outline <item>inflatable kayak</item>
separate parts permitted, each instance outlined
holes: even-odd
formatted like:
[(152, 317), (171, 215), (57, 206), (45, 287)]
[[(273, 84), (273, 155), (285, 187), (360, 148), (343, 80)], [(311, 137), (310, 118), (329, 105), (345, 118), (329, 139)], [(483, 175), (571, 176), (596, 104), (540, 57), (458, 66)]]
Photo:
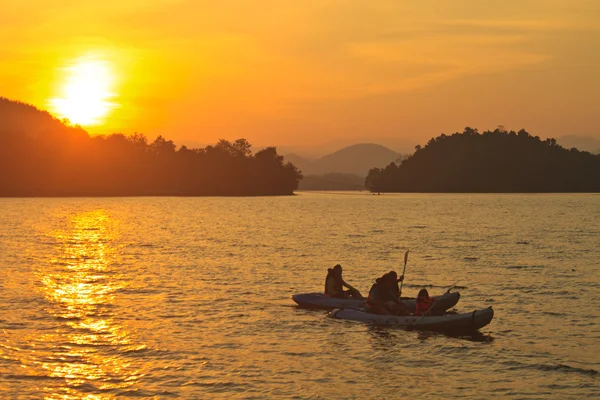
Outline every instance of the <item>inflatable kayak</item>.
[(373, 314), (358, 310), (346, 309), (335, 309), (330, 314), (331, 318), (350, 320), (379, 325), (391, 325), (413, 329), (424, 330), (442, 331), (446, 332), (455, 331), (475, 331), (489, 324), (493, 318), (494, 314), (492, 307), (467, 313), (439, 316), (426, 316), (422, 317), (414, 316), (394, 316)]
[[(342, 299), (330, 297), (320, 293), (293, 294), (292, 299), (300, 306), (306, 308), (333, 309), (337, 308), (352, 309), (362, 309), (365, 305), (365, 300), (349, 299)], [(457, 304), (460, 298), (460, 292), (454, 292), (432, 297), (436, 300), (433, 306), (432, 314), (441, 313), (451, 308)], [(416, 298), (402, 298), (402, 300), (412, 314), (415, 312), (416, 302)]]

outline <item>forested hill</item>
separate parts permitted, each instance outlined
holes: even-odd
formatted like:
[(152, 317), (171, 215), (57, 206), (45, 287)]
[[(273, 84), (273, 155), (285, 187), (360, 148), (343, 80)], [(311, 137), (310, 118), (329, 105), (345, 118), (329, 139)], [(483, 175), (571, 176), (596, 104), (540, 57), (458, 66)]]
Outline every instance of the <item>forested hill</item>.
[(199, 195), (288, 195), (297, 189), (301, 174), (292, 163), (285, 163), (274, 147), (268, 147), (253, 154), (249, 143), (244, 138), (231, 142), (222, 139), (216, 145), (192, 150), (182, 145), (178, 150), (173, 142), (160, 136), (150, 143), (144, 135), (138, 134), (127, 136), (120, 134), (90, 137), (81, 127), (73, 127), (30, 105), (0, 98), (0, 196), (94, 196)]
[(88, 137), (87, 132), (78, 126), (70, 126), (66, 120), (62, 121), (53, 117), (50, 113), (23, 102), (13, 101), (0, 96), (0, 138), (4, 140), (11, 138), (18, 141), (19, 136), (35, 140), (41, 140), (50, 144), (52, 142), (63, 142), (66, 140), (74, 140)]
[(403, 160), (400, 165), (393, 163), (382, 169), (377, 168), (370, 170), (366, 180), (366, 185), (372, 192), (600, 192), (600, 156), (580, 151), (575, 148), (568, 150), (558, 145), (554, 139), (541, 140), (538, 136), (534, 137), (524, 130), (518, 132), (501, 130), (487, 131), (480, 134), (476, 129), (465, 128), (464, 132), (441, 136), (432, 139), (423, 147), (417, 146), (415, 153)]

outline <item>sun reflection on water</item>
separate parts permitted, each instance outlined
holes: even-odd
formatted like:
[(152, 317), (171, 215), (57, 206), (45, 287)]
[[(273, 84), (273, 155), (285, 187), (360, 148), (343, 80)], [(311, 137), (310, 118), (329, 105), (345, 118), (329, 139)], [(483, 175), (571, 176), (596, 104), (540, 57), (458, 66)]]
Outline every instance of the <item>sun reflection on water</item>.
[[(119, 323), (113, 309), (116, 292), (128, 285), (118, 270), (118, 253), (114, 244), (118, 224), (103, 211), (93, 212), (71, 216), (69, 231), (51, 233), (59, 244), (57, 256), (50, 260), (52, 268), (42, 268), (38, 270), (38, 277), (43, 285), (44, 296), (49, 304), (46, 309), (57, 321), (58, 329), (38, 339), (41, 343), (52, 346), (52, 355), (39, 358), (34, 362), (46, 370), (48, 376), (64, 381), (64, 385), (43, 388), (49, 399), (81, 398), (81, 388), (88, 392), (124, 389), (134, 384), (140, 374), (122, 355), (123, 351), (143, 348), (134, 344), (130, 335)], [(92, 393), (83, 398), (104, 398)]]

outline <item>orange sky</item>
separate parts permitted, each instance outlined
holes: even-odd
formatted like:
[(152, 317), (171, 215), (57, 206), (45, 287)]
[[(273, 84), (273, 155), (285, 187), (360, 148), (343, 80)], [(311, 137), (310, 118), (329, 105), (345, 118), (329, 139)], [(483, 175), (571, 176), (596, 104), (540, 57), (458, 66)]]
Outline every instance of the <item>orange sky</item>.
[(571, 134), (600, 137), (600, 0), (521, 0), (517, 1), (447, 0), (265, 0), (257, 1), (235, 0), (100, 0), (1, 0), (0, 7), (0, 96), (21, 100), (52, 111), (67, 97), (84, 108), (100, 107), (99, 102), (74, 101), (67, 93), (67, 81), (76, 94), (80, 80), (94, 80), (89, 85), (106, 86), (103, 79), (88, 78), (96, 72), (77, 71), (77, 60), (92, 59), (106, 66), (111, 76), (109, 88), (79, 88), (81, 92), (102, 91), (108, 114), (85, 129), (93, 133), (142, 132), (151, 137), (162, 134), (179, 142), (212, 143), (219, 138), (234, 139), (245, 136), (254, 145), (306, 146), (371, 141), (392, 145), (395, 139), (422, 143), (442, 132), (451, 133), (468, 125), (484, 130), (501, 124), (510, 129), (524, 128), (541, 137)]

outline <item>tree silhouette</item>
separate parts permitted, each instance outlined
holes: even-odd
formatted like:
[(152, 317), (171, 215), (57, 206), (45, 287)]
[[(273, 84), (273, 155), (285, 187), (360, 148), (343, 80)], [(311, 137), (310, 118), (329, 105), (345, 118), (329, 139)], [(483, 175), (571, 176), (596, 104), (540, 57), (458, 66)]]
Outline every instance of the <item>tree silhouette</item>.
[(450, 135), (443, 134), (430, 140), (424, 147), (416, 146), (414, 153), (398, 164), (393, 163), (382, 169), (375, 168), (370, 171), (365, 181), (367, 188), (374, 192), (600, 192), (600, 156), (572, 149), (568, 150), (558, 145), (555, 139), (547, 139), (543, 141), (538, 137), (534, 137), (524, 130), (507, 132), (503, 127), (481, 133), (476, 129), (466, 127), (463, 132)]
[(221, 139), (216, 145), (192, 150), (183, 145), (178, 149), (172, 141), (159, 135), (151, 144), (143, 134), (135, 133), (129, 136), (117, 133), (111, 135), (90, 137), (81, 127), (71, 127), (32, 106), (0, 98), (0, 196), (102, 196), (175, 195), (290, 195), (297, 187), (302, 175), (292, 164), (286, 163), (273, 146), (252, 154), (251, 145), (246, 139), (238, 139), (232, 143)]

